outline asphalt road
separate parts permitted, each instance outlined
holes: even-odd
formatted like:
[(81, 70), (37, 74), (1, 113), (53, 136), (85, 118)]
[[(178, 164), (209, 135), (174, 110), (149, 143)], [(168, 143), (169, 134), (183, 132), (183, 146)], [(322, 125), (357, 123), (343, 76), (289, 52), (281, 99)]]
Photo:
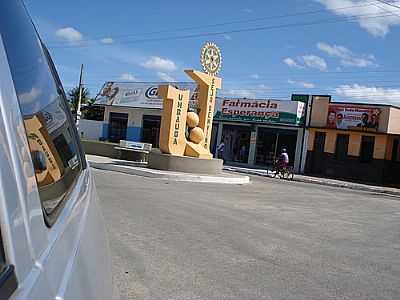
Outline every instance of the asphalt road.
[(120, 299), (322, 299), (400, 299), (400, 198), (379, 195), (307, 184), (253, 177), (250, 185), (239, 186), (168, 182), (107, 171), (93, 170), (108, 229), (113, 261), (114, 283), (120, 294)]

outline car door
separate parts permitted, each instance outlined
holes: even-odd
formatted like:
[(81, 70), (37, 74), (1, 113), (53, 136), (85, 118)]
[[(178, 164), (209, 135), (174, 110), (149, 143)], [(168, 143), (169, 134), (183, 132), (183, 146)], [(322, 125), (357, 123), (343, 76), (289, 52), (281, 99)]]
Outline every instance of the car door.
[(10, 234), (11, 243), (24, 241), (25, 251), (18, 252), (16, 247), (10, 252), (15, 259), (16, 273), (19, 285), (13, 297), (24, 299), (48, 299), (56, 297), (60, 299), (110, 299), (112, 294), (111, 276), (107, 243), (102, 216), (97, 203), (95, 186), (80, 145), (78, 135), (68, 107), (62, 87), (48, 52), (44, 47), (21, 1), (20, 0), (0, 2), (0, 60), (4, 66), (1, 70), (5, 77), (0, 86), (2, 93), (7, 94), (0, 103), (5, 125), (5, 132), (9, 145), (19, 198), (17, 202), (20, 207), (17, 224), (23, 224), (20, 235)]

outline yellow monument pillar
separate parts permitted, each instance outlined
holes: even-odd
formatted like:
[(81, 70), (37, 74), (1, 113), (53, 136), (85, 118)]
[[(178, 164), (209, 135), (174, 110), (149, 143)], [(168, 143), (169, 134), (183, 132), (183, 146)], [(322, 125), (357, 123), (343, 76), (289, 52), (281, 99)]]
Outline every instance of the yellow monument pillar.
[(186, 144), (186, 139), (185, 135), (186, 127), (186, 120), (188, 108), (190, 90), (183, 91), (175, 88), (175, 87), (167, 85), (160, 85), (158, 91), (159, 95), (163, 98), (163, 111), (160, 129), (160, 139), (159, 144), (161, 152), (163, 153), (180, 156), (184, 155)]
[(216, 77), (205, 73), (193, 70), (185, 70), (186, 74), (187, 74), (198, 84), (199, 90), (198, 104), (199, 124), (198, 126), (203, 130), (205, 138), (203, 142), (203, 145), (206, 150), (210, 151), (210, 147), (212, 128), (216, 96), (216, 90), (221, 88), (222, 82), (221, 78)]
[[(213, 43), (207, 43), (202, 47), (201, 62), (205, 73), (193, 70), (185, 70), (186, 74), (192, 78), (198, 85), (198, 116), (196, 112), (188, 112), (189, 96), (189, 91), (183, 91), (171, 86), (163, 85), (159, 86), (159, 94), (163, 99), (163, 109), (160, 132), (160, 149), (162, 153), (178, 156), (184, 155), (197, 158), (210, 159), (213, 157), (210, 151), (210, 146), (215, 103), (217, 89), (221, 89), (222, 79), (215, 76), (221, 68), (221, 54), (219, 48)], [(188, 130), (186, 137), (186, 128)]]

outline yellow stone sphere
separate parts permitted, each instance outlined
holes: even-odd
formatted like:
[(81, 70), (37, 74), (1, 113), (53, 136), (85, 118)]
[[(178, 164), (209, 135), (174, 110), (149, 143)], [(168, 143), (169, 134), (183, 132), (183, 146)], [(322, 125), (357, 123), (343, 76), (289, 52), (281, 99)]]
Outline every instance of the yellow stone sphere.
[(186, 122), (189, 128), (194, 128), (198, 126), (199, 122), (199, 116), (194, 112), (188, 112), (187, 115), (187, 120)]
[(203, 130), (199, 127), (195, 127), (190, 131), (189, 138), (193, 143), (198, 144), (202, 142), (205, 138), (205, 136)]

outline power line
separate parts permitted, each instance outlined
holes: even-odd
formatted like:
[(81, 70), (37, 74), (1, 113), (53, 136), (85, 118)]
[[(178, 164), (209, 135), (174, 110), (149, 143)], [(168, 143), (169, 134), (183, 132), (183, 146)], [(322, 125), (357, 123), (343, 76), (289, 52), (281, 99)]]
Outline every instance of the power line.
[[(250, 32), (264, 31), (269, 30), (291, 28), (289, 27), (310, 26), (324, 24), (330, 24), (344, 22), (354, 22), (360, 19), (371, 19), (385, 17), (394, 15), (391, 13), (389, 14), (369, 14), (359, 15), (353, 16), (343, 20), (338, 18), (325, 20), (320, 20), (311, 22), (297, 23), (279, 24), (281, 25), (264, 26), (247, 28), (231, 30), (222, 31), (218, 32), (198, 33), (179, 36), (156, 38), (142, 39), (130, 41), (126, 41), (120, 44), (133, 44), (147, 42), (161, 41), (174, 40), (178, 40), (202, 37), (215, 36), (220, 36), (233, 33)], [(95, 46), (111, 46), (108, 44), (99, 44), (95, 45), (80, 45), (58, 46), (56, 45), (50, 46), (48, 47), (52, 49), (61, 48), (85, 48)]]
[[(356, 95), (361, 93), (356, 91), (354, 85), (358, 85), (362, 88), (371, 89), (377, 89), (378, 91), (383, 89), (387, 92), (389, 92), (394, 95), (399, 95), (399, 102), (400, 100), (400, 85), (385, 85), (369, 86), (365, 86), (361, 84), (343, 84), (336, 87), (314, 87), (310, 88), (302, 87), (298, 87), (288, 84), (287, 87), (276, 87), (254, 88), (247, 87), (229, 88), (225, 88), (218, 93), (224, 94), (226, 90), (232, 91), (240, 93), (240, 91), (245, 91), (261, 93), (282, 92), (299, 93), (297, 92), (308, 93), (314, 93), (320, 91), (335, 93), (339, 90), (346, 91), (350, 91), (347, 92)], [(83, 86), (88, 86), (100, 88), (104, 84), (94, 85), (90, 85), (86, 84)], [(74, 87), (72, 86), (64, 86), (67, 87)]]
[[(301, 77), (301, 78), (306, 77), (308, 78), (313, 77), (320, 79), (325, 76), (329, 76), (329, 79), (330, 80), (337, 78), (340, 79), (349, 79), (348, 77), (344, 78), (343, 75), (368, 75), (371, 79), (371, 74), (380, 75), (384, 75), (396, 73), (400, 73), (400, 69), (398, 70), (392, 69), (394, 70), (374, 70), (352, 71), (329, 71), (314, 73), (298, 74), (291, 72), (267, 74), (263, 73), (258, 73), (261, 79), (253, 80), (247, 80), (247, 82), (251, 81), (258, 82), (265, 80), (281, 80), (281, 78), (277, 78), (277, 76), (294, 78)], [(110, 81), (114, 80), (115, 81), (121, 80), (121, 74), (110, 74), (104, 73), (104, 75), (100, 75), (97, 73), (94, 75), (87, 75), (88, 80), (103, 80), (105, 79)], [(235, 74), (235, 78), (249, 78), (249, 74)], [(335, 75), (340, 75), (340, 77), (330, 77)], [(355, 77), (353, 78), (359, 79), (359, 77)]]
[(400, 6), (398, 6), (390, 2), (383, 0), (375, 0), (381, 3), (385, 4), (389, 6), (396, 7), (394, 8), (400, 9)]
[[(228, 88), (228, 90), (238, 91), (242, 90), (251, 91), (257, 92), (255, 91), (278, 91), (295, 90), (310, 91), (314, 90), (329, 91), (336, 91), (337, 89), (348, 90), (354, 90), (354, 85), (350, 85), (346, 84), (348, 85), (339, 85), (338, 87), (330, 88), (324, 87), (326, 88), (318, 87), (307, 88), (303, 87), (297, 87), (290, 85), (289, 84), (287, 88), (282, 87), (278, 88), (270, 87), (272, 88), (245, 88), (247, 87), (239, 88)], [(399, 94), (400, 92), (400, 85), (381, 85), (377, 86), (366, 86), (366, 88), (386, 89), (390, 90), (394, 90), (398, 91)]]
[(380, 6), (376, 4), (371, 4), (374, 6), (384, 11), (393, 13), (395, 15), (399, 17), (400, 17), (400, 14), (394, 13), (394, 12), (390, 10)]
[[(316, 84), (320, 85), (339, 85), (337, 84), (345, 85), (349, 85), (351, 80), (351, 84), (365, 85), (378, 84), (384, 83), (385, 84), (389, 83), (390, 84), (394, 84), (400, 87), (400, 80), (364, 80), (357, 77), (348, 79), (346, 78), (346, 82), (343, 83), (341, 78), (337, 78), (334, 82), (331, 81), (327, 82), (323, 82), (317, 81)], [(225, 85), (235, 85), (239, 84), (243, 87), (249, 87), (253, 86), (257, 89), (261, 89), (265, 87), (268, 87), (270, 82), (268, 80), (262, 81), (234, 81), (224, 80)], [(305, 81), (301, 79), (296, 79), (291, 78), (287, 79), (283, 79), (278, 81), (278, 83), (273, 83), (273, 86), (290, 85), (306, 83), (314, 84), (316, 82), (313, 80)]]
[[(153, 31), (141, 33), (132, 34), (112, 35), (103, 35), (88, 39), (83, 39), (78, 42), (99, 41), (105, 38), (112, 38), (116, 39), (120, 38), (150, 35), (165, 33), (171, 33), (192, 30), (214, 27), (230, 25), (237, 24), (250, 23), (260, 21), (271, 20), (292, 17), (308, 15), (322, 13), (328, 13), (329, 11), (325, 9), (319, 9), (321, 10), (308, 11), (297, 13), (279, 15), (256, 18), (243, 20), (237, 20), (211, 24), (198, 26), (184, 27), (173, 29), (169, 29), (157, 31)], [(356, 5), (337, 8), (332, 11), (338, 11), (356, 8), (363, 7), (367, 7), (373, 5), (373, 2), (376, 2), (378, 0), (373, 0), (373, 1), (365, 3), (361, 5)], [(67, 44), (66, 42), (61, 44)]]
[[(226, 88), (218, 92), (219, 96), (226, 95), (232, 97), (237, 97), (244, 91), (249, 93), (270, 95), (268, 96), (272, 98), (271, 94), (276, 95), (280, 94), (281, 95), (300, 93), (309, 94), (319, 94), (324, 93), (335, 94), (339, 91), (345, 92), (346, 96), (350, 96), (357, 97), (365, 96), (365, 93), (357, 92), (353, 86), (346, 87), (342, 86), (339, 86), (335, 88), (305, 88), (288, 86), (287, 88), (270, 88), (266, 89), (244, 88)], [(378, 95), (372, 95), (364, 97), (366, 98), (379, 98), (379, 89), (385, 89), (385, 92), (389, 93), (393, 96), (398, 96), (400, 102), (400, 86), (386, 85), (380, 85), (382, 86), (368, 87), (366, 88), (374, 88), (378, 89)], [(94, 87), (92, 89), (101, 89), (102, 83), (97, 86), (88, 84), (84, 84), (84, 86)], [(64, 88), (68, 89), (75, 88), (75, 86), (65, 85)]]
[[(257, 80), (234, 80), (232, 76), (226, 76), (224, 81), (225, 85), (233, 85), (239, 83), (244, 87), (251, 86), (255, 86), (258, 88), (262, 85), (269, 85), (273, 84), (275, 86), (287, 85), (291, 79), (294, 83), (291, 84), (312, 83), (317, 80), (318, 85), (337, 84), (348, 84), (349, 80), (352, 83), (357, 83), (363, 85), (369, 84), (392, 83), (400, 83), (398, 80), (383, 80), (379, 77), (375, 79), (370, 77), (366, 78), (360, 78), (360, 76), (354, 77), (339, 77), (321, 78), (317, 73), (315, 78), (305, 78), (302, 76), (293, 76), (293, 74), (280, 78), (276, 78), (276, 76), (272, 78), (264, 78)], [(92, 85), (99, 85), (107, 81), (123, 82), (120, 77), (115, 77), (104, 75), (104, 76), (95, 78), (90, 76), (88, 76), (87, 82)], [(329, 80), (327, 83), (324, 79)], [(136, 82), (132, 81), (132, 85)], [(154, 76), (150, 78), (153, 80)]]

